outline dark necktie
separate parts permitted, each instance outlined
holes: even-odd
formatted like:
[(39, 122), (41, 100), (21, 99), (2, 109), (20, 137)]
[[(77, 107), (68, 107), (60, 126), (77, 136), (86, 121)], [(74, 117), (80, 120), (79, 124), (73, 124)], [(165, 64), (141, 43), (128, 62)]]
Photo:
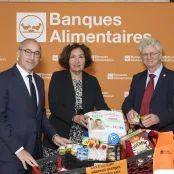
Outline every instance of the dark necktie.
[(149, 114), (149, 108), (151, 99), (153, 94), (154, 88), (154, 79), (155, 75), (153, 74), (148, 75), (150, 76), (150, 79), (146, 88), (144, 94), (141, 106), (140, 112), (140, 116), (145, 116), (143, 115)]
[(36, 115), (37, 111), (37, 101), (36, 90), (34, 85), (32, 81), (32, 75), (28, 75), (27, 77), (29, 78), (29, 83), (31, 95), (32, 102), (34, 114)]

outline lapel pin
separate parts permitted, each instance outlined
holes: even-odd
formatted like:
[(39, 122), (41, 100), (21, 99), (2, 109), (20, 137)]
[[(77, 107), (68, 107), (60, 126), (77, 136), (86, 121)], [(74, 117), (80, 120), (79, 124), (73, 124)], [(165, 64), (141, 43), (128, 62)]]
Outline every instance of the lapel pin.
[(163, 74), (163, 77), (166, 77), (166, 74)]

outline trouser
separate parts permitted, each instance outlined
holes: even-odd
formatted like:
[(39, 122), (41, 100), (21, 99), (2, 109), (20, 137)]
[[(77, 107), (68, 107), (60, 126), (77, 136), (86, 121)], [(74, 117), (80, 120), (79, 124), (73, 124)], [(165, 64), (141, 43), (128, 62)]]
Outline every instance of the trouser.
[(27, 166), (27, 170), (25, 170), (21, 162), (21, 160), (20, 162), (17, 158), (15, 161), (0, 161), (0, 174), (32, 174), (32, 170), (30, 166), (28, 164)]
[[(32, 174), (32, 170), (31, 166), (27, 165), (27, 170), (25, 170), (21, 161), (16, 157), (17, 158), (13, 161), (0, 161), (0, 174)], [(38, 138), (36, 138), (36, 141), (33, 153), (32, 155), (35, 160), (38, 160), (40, 158), (40, 154), (39, 143)]]

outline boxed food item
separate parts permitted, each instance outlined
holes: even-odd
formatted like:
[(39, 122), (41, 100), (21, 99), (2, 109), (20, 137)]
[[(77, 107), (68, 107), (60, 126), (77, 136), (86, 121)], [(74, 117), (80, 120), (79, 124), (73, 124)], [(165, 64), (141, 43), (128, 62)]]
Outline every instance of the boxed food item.
[(107, 151), (107, 149), (108, 145), (106, 143), (96, 144), (89, 143), (88, 154), (88, 160), (96, 161), (94, 160), (101, 161), (106, 161)]
[(77, 153), (77, 159), (79, 159), (81, 161), (87, 160), (88, 158), (88, 149), (86, 148), (78, 148)]
[(79, 144), (72, 144), (71, 154), (75, 156), (77, 155), (77, 152), (79, 148), (83, 148), (83, 146)]
[(84, 115), (87, 115), (91, 117), (88, 120), (88, 129), (89, 137), (92, 138), (96, 138), (96, 137), (102, 141), (107, 142), (108, 142), (108, 137), (111, 133), (115, 133), (120, 137), (124, 136), (127, 133), (125, 128), (124, 119), (122, 112), (118, 111), (110, 111), (100, 110), (102, 111), (97, 111), (89, 112)]
[(136, 135), (140, 133), (141, 132), (143, 131), (140, 129), (137, 130), (132, 132), (122, 137), (121, 136), (120, 142), (122, 146), (123, 144), (124, 149), (125, 147), (126, 149), (125, 140), (127, 140)]
[(134, 156), (135, 155), (137, 155), (146, 151), (153, 149), (154, 147), (150, 140), (149, 140), (146, 132), (142, 132), (138, 134), (131, 138), (130, 138), (129, 142), (130, 141), (132, 148)]
[(107, 160), (110, 161), (115, 161), (120, 160), (120, 144), (116, 144), (118, 145), (108, 145), (107, 154)]
[(121, 138), (121, 142), (120, 142), (126, 150), (127, 155), (128, 157), (132, 156), (137, 155), (146, 151), (153, 149), (154, 147), (151, 141), (149, 140), (147, 132), (140, 131), (142, 130), (140, 129), (136, 131), (131, 133), (131, 134), (125, 136)]

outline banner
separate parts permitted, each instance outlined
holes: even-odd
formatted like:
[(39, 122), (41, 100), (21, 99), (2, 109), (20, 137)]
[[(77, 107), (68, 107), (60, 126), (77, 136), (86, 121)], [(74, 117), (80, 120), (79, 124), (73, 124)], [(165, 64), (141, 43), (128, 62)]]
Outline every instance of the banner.
[(58, 63), (59, 55), (64, 47), (73, 42), (78, 42), (86, 44), (92, 51), (93, 65), (84, 70), (97, 77), (101, 86), (104, 97), (109, 107), (114, 110), (120, 110), (123, 102), (128, 93), (133, 75), (145, 69), (138, 52), (138, 43), (142, 38), (153, 37), (158, 39), (162, 43), (163, 49), (163, 61), (165, 66), (170, 69), (173, 69), (174, 57), (173, 46), (174, 34), (173, 36), (174, 26), (173, 20), (174, 18), (174, 4), (170, 3), (95, 3), (18, 3), (0, 2), (0, 44), (0, 72), (13, 66), (16, 62), (16, 53), (20, 42), (26, 38), (35, 38), (42, 45), (43, 55), (39, 65), (35, 70), (45, 81), (45, 90), (47, 115), (49, 115), (48, 98), (48, 89), (51, 76), (54, 71), (63, 70)]

